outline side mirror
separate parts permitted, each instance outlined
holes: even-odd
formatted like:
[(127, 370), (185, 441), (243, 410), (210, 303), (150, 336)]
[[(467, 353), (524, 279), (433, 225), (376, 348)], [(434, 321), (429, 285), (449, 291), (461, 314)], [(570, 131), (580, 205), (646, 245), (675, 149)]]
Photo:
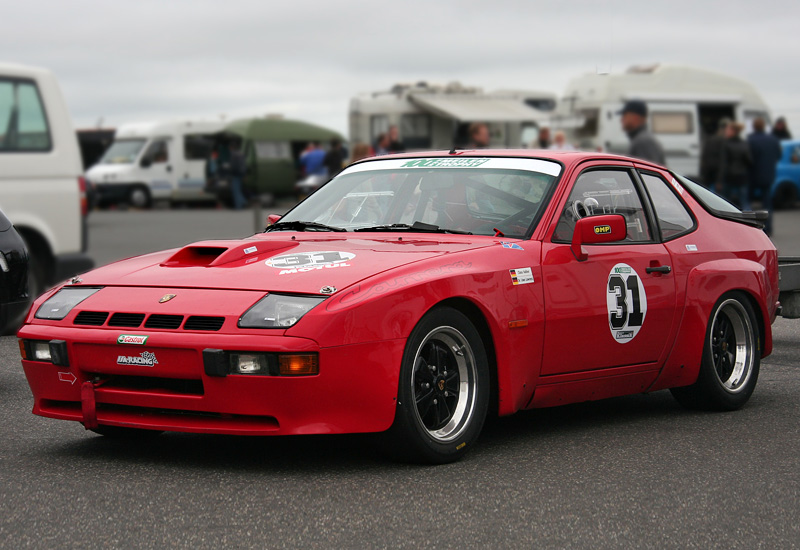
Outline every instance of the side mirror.
[(282, 215), (272, 214), (267, 217), (267, 226), (272, 225), (276, 223), (280, 220), (281, 216)]
[(152, 158), (148, 156), (146, 156), (142, 158), (140, 162), (140, 166), (143, 168), (149, 168), (152, 164)]
[(584, 250), (582, 245), (587, 244), (597, 244), (622, 241), (627, 237), (627, 227), (625, 217), (619, 214), (612, 214), (610, 215), (605, 215), (585, 217), (578, 220), (575, 226), (571, 246), (572, 251), (578, 261), (585, 261), (588, 257), (588, 253)]

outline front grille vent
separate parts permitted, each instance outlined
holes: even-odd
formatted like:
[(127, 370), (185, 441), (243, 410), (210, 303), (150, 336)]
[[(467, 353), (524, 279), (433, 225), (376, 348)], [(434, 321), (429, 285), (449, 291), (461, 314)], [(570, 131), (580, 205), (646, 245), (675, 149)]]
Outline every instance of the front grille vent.
[(145, 323), (145, 328), (164, 329), (178, 329), (183, 321), (183, 315), (151, 314)]
[(110, 314), (108, 312), (86, 311), (80, 311), (74, 320), (74, 324), (79, 325), (98, 326), (102, 326)]
[(211, 331), (216, 331), (220, 330), (224, 322), (225, 317), (194, 316), (190, 316), (187, 320), (184, 326), (184, 330)]
[(108, 326), (121, 327), (139, 327), (145, 318), (145, 314), (133, 313), (114, 313), (108, 323)]

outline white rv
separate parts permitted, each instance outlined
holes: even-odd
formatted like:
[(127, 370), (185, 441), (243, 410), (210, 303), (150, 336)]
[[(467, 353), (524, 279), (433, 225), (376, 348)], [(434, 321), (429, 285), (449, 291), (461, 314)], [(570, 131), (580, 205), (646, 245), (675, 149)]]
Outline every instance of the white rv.
[(355, 144), (360, 142), (372, 144), (393, 125), (397, 126), (400, 139), (407, 150), (442, 149), (466, 145), (469, 139), (468, 132), (469, 125), (474, 122), (483, 122), (489, 125), (492, 147), (518, 148), (535, 136), (536, 129), (548, 120), (556, 105), (556, 95), (548, 92), (504, 91), (485, 93), (480, 88), (465, 87), (458, 83), (452, 83), (445, 86), (432, 86), (423, 82), (413, 85), (396, 85), (391, 90), (360, 95), (351, 100), (349, 109), (350, 143)]
[(691, 177), (698, 175), (700, 154), (704, 141), (716, 132), (721, 118), (728, 118), (749, 125), (755, 117), (763, 117), (769, 122), (769, 110), (756, 89), (745, 81), (712, 71), (683, 66), (665, 65), (655, 65), (643, 67), (633, 67), (623, 74), (588, 74), (570, 81), (557, 109), (559, 116), (583, 119), (580, 126), (565, 129), (569, 140), (582, 149), (627, 154), (630, 142), (621, 128), (620, 111), (625, 101), (632, 99), (644, 100), (648, 105), (648, 126), (663, 146), (669, 168)]
[(138, 207), (149, 207), (154, 200), (182, 201), (199, 200), (210, 200), (214, 197), (204, 192), (206, 160), (210, 154), (213, 135), (222, 131), (225, 125), (224, 121), (181, 121), (180, 122), (138, 123), (122, 125), (117, 130), (112, 144), (97, 164), (87, 171), (86, 178), (94, 185), (99, 203), (126, 202)]

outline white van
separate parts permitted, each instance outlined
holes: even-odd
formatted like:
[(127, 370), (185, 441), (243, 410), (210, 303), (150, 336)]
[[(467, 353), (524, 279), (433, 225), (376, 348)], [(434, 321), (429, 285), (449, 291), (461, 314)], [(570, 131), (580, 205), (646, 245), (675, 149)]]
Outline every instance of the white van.
[(565, 128), (568, 139), (581, 149), (627, 154), (630, 141), (621, 128), (620, 112), (626, 100), (637, 99), (647, 102), (649, 128), (663, 146), (668, 167), (679, 173), (695, 178), (698, 174), (700, 153), (705, 140), (716, 132), (721, 118), (728, 118), (749, 125), (757, 117), (769, 118), (768, 107), (754, 87), (745, 81), (712, 71), (685, 66), (667, 65), (654, 65), (643, 67), (633, 67), (623, 74), (588, 74), (570, 81), (557, 109), (560, 116), (582, 119), (582, 124), (573, 128)]
[(100, 204), (126, 202), (138, 207), (149, 207), (154, 200), (184, 201), (199, 200), (214, 200), (213, 196), (204, 192), (206, 159), (210, 155), (212, 140), (211, 135), (222, 131), (225, 123), (221, 121), (179, 121), (173, 122), (135, 123), (122, 125), (117, 130), (112, 144), (97, 164), (86, 172), (87, 179), (93, 184)]
[(35, 298), (49, 285), (91, 269), (94, 263), (85, 253), (87, 246), (86, 216), (87, 212), (85, 180), (81, 177), (82, 167), (77, 138), (64, 100), (54, 75), (45, 69), (0, 63), (0, 206), (25, 241), (30, 253), (29, 276), (29, 293)]

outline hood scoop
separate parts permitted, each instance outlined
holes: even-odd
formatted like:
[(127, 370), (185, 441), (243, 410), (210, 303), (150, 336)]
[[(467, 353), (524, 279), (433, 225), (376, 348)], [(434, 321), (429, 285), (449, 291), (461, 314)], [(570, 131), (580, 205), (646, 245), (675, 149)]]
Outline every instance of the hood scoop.
[(254, 241), (205, 241), (192, 244), (179, 250), (160, 265), (164, 267), (215, 267), (238, 261), (247, 258), (253, 258), (266, 253), (271, 256), (278, 252), (292, 248), (299, 244), (295, 241)]

